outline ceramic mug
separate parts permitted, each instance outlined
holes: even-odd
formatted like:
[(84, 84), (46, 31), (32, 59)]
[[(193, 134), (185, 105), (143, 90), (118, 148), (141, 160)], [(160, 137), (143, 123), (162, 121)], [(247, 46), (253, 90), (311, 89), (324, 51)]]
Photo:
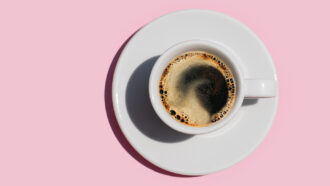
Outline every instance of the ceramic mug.
[[(244, 99), (269, 98), (275, 97), (277, 93), (277, 80), (271, 79), (247, 79), (243, 77), (241, 66), (241, 62), (235, 53), (226, 46), (215, 42), (204, 40), (189, 40), (176, 44), (168, 49), (158, 58), (152, 69), (149, 80), (149, 94), (153, 108), (162, 121), (174, 130), (188, 134), (198, 134), (207, 133), (221, 128), (229, 122), (235, 115), (242, 105)], [(195, 127), (182, 124), (171, 117), (162, 104), (159, 94), (159, 82), (163, 71), (173, 58), (181, 54), (190, 51), (204, 51), (213, 54), (222, 58), (232, 71), (236, 84), (236, 97), (235, 102), (231, 110), (226, 117), (206, 127)]]

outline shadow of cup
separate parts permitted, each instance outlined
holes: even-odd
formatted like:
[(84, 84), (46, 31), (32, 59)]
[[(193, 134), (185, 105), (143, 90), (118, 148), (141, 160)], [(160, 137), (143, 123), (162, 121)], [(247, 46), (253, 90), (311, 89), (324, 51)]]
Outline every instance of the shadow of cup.
[(127, 109), (130, 117), (134, 124), (143, 134), (152, 139), (155, 140), (168, 143), (173, 143), (182, 141), (192, 137), (192, 135), (184, 134), (176, 131), (167, 126), (158, 116), (155, 112), (150, 101), (149, 95), (149, 91), (148, 87), (149, 77), (153, 66), (159, 56), (155, 56), (143, 62), (140, 66), (138, 66), (131, 76), (128, 83), (126, 91), (126, 99)]

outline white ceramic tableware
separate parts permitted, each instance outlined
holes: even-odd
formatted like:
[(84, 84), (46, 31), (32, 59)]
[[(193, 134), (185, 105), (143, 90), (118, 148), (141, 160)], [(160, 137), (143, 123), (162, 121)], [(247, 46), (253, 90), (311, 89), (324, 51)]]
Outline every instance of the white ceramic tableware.
[[(240, 63), (242, 63), (235, 53), (228, 47), (222, 44), (205, 40), (187, 40), (174, 45), (164, 52), (158, 59), (154, 65), (149, 80), (149, 95), (154, 109), (163, 122), (173, 129), (188, 134), (198, 134), (207, 133), (219, 129), (228, 123), (235, 115), (242, 105), (243, 99), (270, 98), (275, 97), (277, 93), (277, 81), (273, 79), (266, 79), (262, 78), (258, 79), (250, 79), (243, 76)], [(163, 71), (172, 59), (181, 54), (190, 51), (204, 51), (220, 57), (229, 67), (233, 73), (234, 78), (236, 82), (236, 97), (234, 105), (227, 116), (209, 126), (203, 127), (195, 127), (183, 124), (177, 121), (170, 116), (161, 103), (159, 92), (159, 82)]]

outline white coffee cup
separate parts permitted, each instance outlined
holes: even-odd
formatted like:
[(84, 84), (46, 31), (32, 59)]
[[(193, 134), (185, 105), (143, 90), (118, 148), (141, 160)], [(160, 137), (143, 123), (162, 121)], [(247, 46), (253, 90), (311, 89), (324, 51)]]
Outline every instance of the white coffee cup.
[[(174, 130), (188, 134), (198, 134), (207, 133), (221, 128), (228, 123), (235, 115), (242, 105), (244, 99), (267, 98), (275, 97), (277, 93), (277, 80), (271, 79), (244, 79), (239, 59), (232, 50), (224, 45), (212, 41), (200, 40), (189, 40), (177, 44), (171, 47), (160, 56), (154, 65), (149, 80), (149, 94), (153, 108), (162, 121)], [(181, 54), (190, 51), (204, 51), (213, 54), (222, 58), (232, 71), (236, 84), (236, 100), (231, 110), (227, 116), (209, 126), (203, 127), (195, 127), (183, 124), (171, 117), (162, 104), (159, 93), (159, 82), (163, 71), (173, 58)]]

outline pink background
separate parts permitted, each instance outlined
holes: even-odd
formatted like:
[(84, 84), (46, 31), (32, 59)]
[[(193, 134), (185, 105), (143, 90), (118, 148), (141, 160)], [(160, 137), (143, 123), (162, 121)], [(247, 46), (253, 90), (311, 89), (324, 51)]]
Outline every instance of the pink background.
[[(329, 110), (326, 106), (330, 103), (329, 95), (330, 65), (329, 57), (330, 31), (330, 20), (329, 1), (325, 0), (302, 1), (294, 0), (289, 1), (235, 0), (227, 1), (213, 0), (194, 1), (190, 0), (170, 1), (141, 0), (137, 1), (120, 0), (116, 1), (78, 1), (6, 0), (0, 2), (0, 185), (120, 185), (231, 185), (330, 185), (330, 134)], [(116, 123), (112, 115), (108, 121), (104, 99), (105, 83), (110, 65), (120, 47), (136, 30), (159, 16), (175, 10), (188, 8), (204, 8), (223, 12), (241, 21), (252, 29), (263, 41), (269, 50), (276, 65), (280, 84), (280, 98), (277, 116), (270, 132), (263, 142), (249, 157), (233, 167), (222, 172), (200, 177), (177, 177), (151, 167), (142, 160), (137, 161), (134, 157), (134, 152), (128, 153), (117, 138), (109, 123)]]

